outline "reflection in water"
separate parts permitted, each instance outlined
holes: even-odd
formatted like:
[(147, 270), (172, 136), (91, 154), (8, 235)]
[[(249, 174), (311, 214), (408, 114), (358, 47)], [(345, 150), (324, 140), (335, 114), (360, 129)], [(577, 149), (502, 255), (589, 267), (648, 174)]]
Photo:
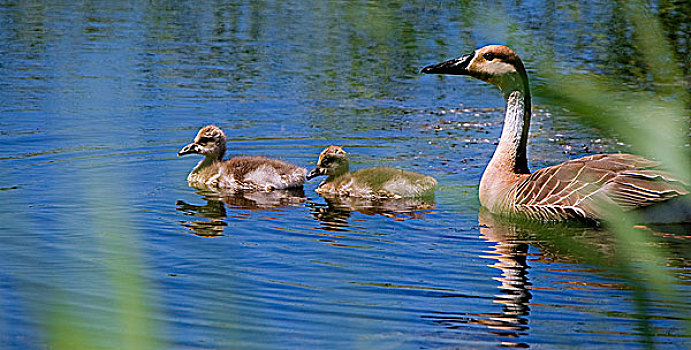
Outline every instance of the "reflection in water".
[(312, 206), (312, 216), (323, 224), (323, 229), (333, 231), (341, 231), (345, 230), (349, 227), (348, 220), (351, 216), (351, 212), (356, 211), (366, 215), (382, 215), (400, 221), (414, 219), (422, 219), (425, 214), (429, 214), (436, 206), (433, 198), (370, 199), (364, 198), (342, 197), (324, 197), (327, 205), (320, 205), (316, 204)]
[(260, 191), (250, 191), (218, 192), (201, 190), (197, 192), (206, 201), (206, 205), (193, 205), (180, 200), (176, 201), (177, 210), (194, 217), (202, 218), (201, 220), (187, 221), (180, 221), (181, 225), (188, 228), (196, 235), (208, 237), (222, 236), (228, 224), (225, 220), (228, 216), (226, 208), (235, 210), (264, 211), (275, 211), (281, 208), (285, 208), (304, 204), (306, 198), (302, 188), (286, 190), (277, 190), (268, 192)]
[[(501, 338), (500, 343), (502, 347), (527, 348), (531, 346), (527, 341), (519, 342), (520, 337), (524, 339), (532, 332), (529, 323), (533, 287), (528, 277), (528, 250), (531, 245), (540, 251), (539, 255), (533, 256), (531, 262), (535, 264), (567, 264), (550, 270), (550, 275), (538, 289), (544, 292), (563, 293), (568, 290), (581, 291), (616, 291), (646, 288), (630, 276), (631, 271), (616, 266), (615, 238), (612, 232), (605, 229), (581, 225), (577, 223), (547, 223), (506, 219), (496, 216), (481, 207), (478, 220), (481, 238), (493, 244), (491, 254), (480, 256), (497, 260), (489, 266), (500, 270), (500, 276), (494, 278), (498, 283), (499, 292), (493, 296), (494, 303), (501, 305), (501, 310), (494, 312), (455, 312), (445, 310), (422, 316), (450, 329), (456, 329), (473, 325), (482, 325), (489, 332)], [(684, 226), (672, 225), (651, 227), (637, 226), (651, 237), (655, 236), (663, 239), (670, 255), (676, 257), (665, 262), (666, 266), (677, 265), (684, 269), (688, 246), (683, 234)], [(618, 316), (625, 320), (635, 320), (641, 329), (646, 329), (645, 320), (636, 314), (628, 314), (619, 312)], [(586, 313), (593, 311), (576, 303), (570, 305), (565, 302), (557, 308), (567, 307), (572, 310), (577, 308)], [(645, 305), (660, 301), (660, 305), (666, 305), (658, 295), (645, 300)], [(588, 279), (573, 278), (584, 271), (591, 275)], [(602, 306), (599, 301), (593, 301), (594, 305)], [(606, 279), (596, 278), (597, 274)], [(585, 269), (583, 263), (589, 265)], [(635, 335), (643, 336), (642, 332)]]
[[(530, 311), (529, 303), (532, 297), (530, 290), (531, 284), (528, 279), (528, 266), (526, 261), (529, 245), (523, 241), (519, 240), (516, 226), (504, 225), (495, 217), (484, 208), (480, 208), (478, 223), (482, 238), (490, 242), (495, 242), (494, 251), (497, 255), (490, 257), (497, 258), (497, 262), (490, 266), (501, 270), (501, 277), (494, 278), (500, 282), (500, 293), (496, 295), (494, 301), (502, 305), (502, 311), (496, 315), (491, 317), (489, 322), (483, 323), (491, 329), (501, 330), (504, 336), (516, 337), (527, 334), (529, 329), (527, 317)], [(526, 343), (505, 344), (517, 347), (527, 347)]]
[[(532, 297), (528, 275), (527, 255), (529, 245), (524, 241), (518, 239), (519, 234), (516, 226), (504, 224), (484, 208), (481, 208), (478, 221), (481, 237), (490, 242), (497, 243), (492, 247), (494, 255), (480, 256), (498, 260), (491, 267), (501, 270), (501, 276), (494, 279), (500, 282), (498, 294), (494, 295), (493, 301), (501, 306), (501, 310), (497, 312), (472, 313), (464, 312), (456, 313), (442, 312), (422, 317), (453, 329), (458, 328), (464, 324), (485, 326), (490, 332), (500, 337), (517, 338), (527, 335), (529, 330), (528, 317), (530, 310), (529, 304)], [(501, 347), (528, 348), (529, 344), (512, 341), (501, 341)]]
[(179, 221), (181, 225), (186, 227), (193, 231), (194, 234), (201, 236), (213, 237), (214, 236), (221, 236), (227, 224), (224, 220), (226, 217), (226, 210), (224, 204), (219, 200), (209, 198), (205, 198), (207, 203), (204, 205), (195, 205), (189, 204), (181, 200), (176, 201), (177, 210), (183, 212), (187, 215), (204, 218), (203, 220), (193, 221)]

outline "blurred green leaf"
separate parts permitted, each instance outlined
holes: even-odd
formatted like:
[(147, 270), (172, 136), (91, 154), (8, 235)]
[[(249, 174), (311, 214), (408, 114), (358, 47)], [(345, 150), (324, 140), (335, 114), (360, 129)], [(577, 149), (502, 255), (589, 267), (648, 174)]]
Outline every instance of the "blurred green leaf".
[[(674, 60), (670, 45), (656, 17), (643, 1), (620, 2), (633, 25), (636, 41), (636, 49), (644, 59), (651, 81), (651, 91), (635, 91), (616, 83), (612, 78), (582, 73), (578, 74), (558, 72), (554, 62), (545, 62), (542, 76), (547, 80), (534, 91), (549, 104), (565, 108), (577, 115), (584, 123), (594, 127), (631, 145), (634, 152), (659, 161), (662, 167), (687, 183), (691, 183), (691, 150), (689, 146), (689, 112), (685, 105), (689, 99), (683, 81), (683, 75)], [(651, 321), (651, 294), (661, 295), (669, 302), (683, 304), (674, 283), (674, 278), (664, 267), (669, 257), (649, 230), (638, 228), (633, 224), (641, 221), (633, 214), (610, 208), (606, 216), (605, 225), (615, 238), (616, 253), (615, 267), (633, 288), (635, 303), (640, 319), (640, 326), (644, 338), (640, 343), (652, 346), (655, 334)], [(686, 333), (691, 335), (691, 319), (685, 317), (687, 328)], [(584, 254), (588, 259), (592, 261), (592, 254)]]

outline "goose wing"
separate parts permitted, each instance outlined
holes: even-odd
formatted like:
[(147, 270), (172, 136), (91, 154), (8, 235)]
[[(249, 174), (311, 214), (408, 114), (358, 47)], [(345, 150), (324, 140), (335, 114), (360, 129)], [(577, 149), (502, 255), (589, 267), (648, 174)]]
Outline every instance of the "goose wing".
[(655, 168), (658, 163), (639, 156), (628, 154), (600, 154), (573, 160), (557, 165), (541, 169), (529, 175), (515, 186), (516, 211), (524, 213), (531, 217), (550, 220), (571, 218), (598, 219), (605, 205), (614, 204), (624, 210), (628, 210), (645, 207), (690, 193), (684, 183), (667, 173)]

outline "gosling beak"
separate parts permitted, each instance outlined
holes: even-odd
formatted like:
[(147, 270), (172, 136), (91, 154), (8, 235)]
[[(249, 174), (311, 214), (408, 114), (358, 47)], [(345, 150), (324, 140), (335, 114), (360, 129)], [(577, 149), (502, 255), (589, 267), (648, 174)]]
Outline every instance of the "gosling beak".
[(421, 73), (426, 74), (438, 74), (461, 75), (469, 75), (468, 67), (474, 56), (474, 52), (473, 54), (469, 54), (453, 59), (449, 60), (436, 64), (425, 67), (421, 70)]
[(306, 179), (309, 180), (315, 177), (319, 176), (326, 175), (326, 170), (323, 168), (315, 167), (306, 175)]
[(190, 143), (182, 148), (179, 152), (178, 150), (177, 156), (181, 156), (189, 154), (198, 153), (200, 151), (197, 144), (195, 143)]

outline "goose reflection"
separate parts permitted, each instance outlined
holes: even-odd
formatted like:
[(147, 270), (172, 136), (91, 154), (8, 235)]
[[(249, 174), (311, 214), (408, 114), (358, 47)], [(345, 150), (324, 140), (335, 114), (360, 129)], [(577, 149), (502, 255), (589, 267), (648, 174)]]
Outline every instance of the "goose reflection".
[(436, 206), (433, 198), (421, 198), (377, 199), (350, 197), (334, 197), (322, 196), (327, 204), (319, 204), (315, 203), (311, 205), (311, 215), (322, 224), (322, 228), (326, 230), (337, 231), (343, 231), (353, 227), (348, 221), (354, 211), (370, 216), (380, 215), (400, 221), (414, 219), (422, 219), (427, 214), (432, 213)]
[[(430, 319), (443, 326), (454, 329), (466, 324), (473, 325), (481, 325), (487, 328), (489, 332), (503, 338), (516, 339), (529, 333), (528, 317), (530, 312), (530, 301), (532, 297), (530, 290), (532, 284), (529, 280), (527, 258), (529, 245), (518, 239), (519, 232), (516, 226), (503, 222), (485, 209), (481, 208), (478, 221), (481, 238), (494, 244), (491, 248), (490, 255), (483, 255), (482, 258), (497, 259), (489, 266), (500, 270), (500, 276), (494, 278), (499, 284), (499, 291), (493, 298), (493, 302), (502, 306), (499, 312), (491, 313), (439, 312), (432, 315), (423, 316), (423, 318)], [(529, 344), (513, 341), (501, 341), (501, 347), (528, 348)]]
[[(528, 317), (530, 310), (529, 303), (532, 298), (530, 290), (532, 284), (528, 278), (528, 268), (527, 259), (529, 244), (519, 239), (519, 232), (517, 226), (502, 221), (483, 207), (480, 209), (478, 222), (481, 238), (496, 244), (492, 248), (494, 254), (486, 257), (497, 259), (495, 263), (489, 266), (500, 270), (502, 276), (494, 278), (499, 282), (499, 293), (495, 295), (494, 302), (501, 305), (501, 311), (495, 315), (491, 315), (481, 323), (500, 334), (504, 336), (517, 337), (527, 334), (529, 329), (528, 322)], [(515, 347), (525, 347), (526, 343), (505, 344)]]
[[(224, 235), (225, 230), (228, 225), (226, 217), (246, 218), (247, 214), (242, 211), (253, 211), (278, 212), (290, 207), (305, 205), (306, 198), (302, 188), (296, 188), (287, 190), (261, 191), (241, 191), (223, 192), (203, 190), (196, 191), (206, 203), (202, 205), (189, 204), (182, 200), (176, 201), (176, 209), (184, 214), (199, 219), (191, 220), (183, 220), (179, 221), (182, 226), (190, 229), (193, 234), (206, 237), (215, 237)], [(229, 209), (232, 214), (227, 214)]]

